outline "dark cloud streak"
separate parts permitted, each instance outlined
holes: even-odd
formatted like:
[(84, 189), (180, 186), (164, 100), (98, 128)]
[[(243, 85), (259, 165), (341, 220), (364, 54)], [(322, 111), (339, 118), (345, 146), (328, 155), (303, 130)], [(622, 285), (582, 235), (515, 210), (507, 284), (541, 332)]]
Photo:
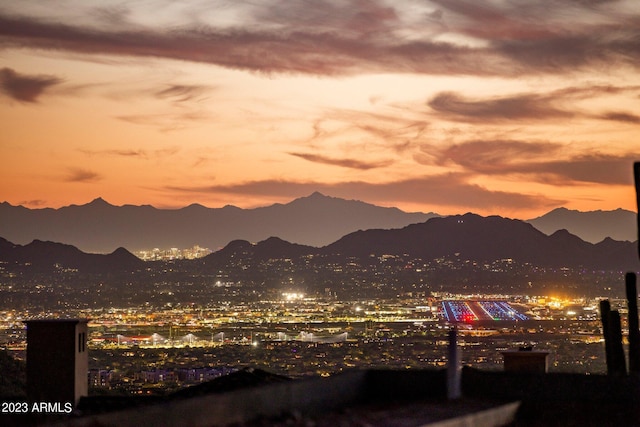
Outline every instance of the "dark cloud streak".
[(633, 185), (632, 165), (637, 159), (637, 155), (629, 155), (617, 156), (602, 154), (592, 154), (569, 158), (562, 160), (551, 161), (531, 164), (524, 168), (524, 171), (537, 175), (544, 176), (545, 173), (552, 174), (551, 179), (554, 184), (573, 185), (580, 183), (589, 183), (611, 185)]
[(23, 18), (12, 18), (0, 16), (0, 35), (2, 45), (69, 51), (91, 54), (155, 57), (215, 64), (225, 67), (271, 73), (297, 73), (321, 75), (353, 74), (359, 72), (386, 72), (390, 71), (409, 72), (480, 74), (494, 74), (493, 66), (470, 49), (442, 43), (425, 42), (400, 43), (396, 40), (369, 41), (365, 39), (341, 37), (334, 32), (318, 33), (237, 29), (229, 30), (217, 30), (209, 27), (187, 28), (163, 32), (149, 30), (110, 32), (36, 21)]
[(172, 112), (167, 113), (128, 115), (116, 116), (115, 118), (128, 123), (145, 126), (158, 127), (161, 132), (169, 132), (183, 129), (194, 123), (210, 120), (208, 113), (194, 112)]
[(620, 40), (611, 41), (606, 38), (605, 34), (566, 36), (557, 36), (539, 40), (504, 40), (493, 43), (495, 51), (521, 64), (523, 67), (543, 73), (561, 70), (576, 70), (588, 64), (598, 64), (602, 67), (609, 67), (615, 64), (624, 63), (637, 66), (637, 60), (631, 59), (640, 55), (640, 31), (636, 29), (631, 31)]
[(98, 150), (79, 149), (79, 151), (89, 156), (111, 156), (146, 159), (170, 156), (176, 154), (179, 150), (176, 148), (169, 147), (164, 149), (151, 150), (139, 149), (120, 149)]
[(562, 153), (563, 146), (549, 142), (493, 141), (471, 141), (450, 146), (444, 149), (426, 147), (422, 149), (433, 156), (435, 163), (445, 165), (455, 164), (462, 167), (468, 173), (496, 176), (519, 175), (527, 175), (530, 179), (542, 183), (556, 185), (598, 184), (609, 185), (632, 185), (631, 166), (638, 156), (632, 153), (619, 155), (596, 153), (573, 155)]
[(569, 87), (546, 93), (524, 93), (507, 96), (484, 99), (471, 99), (454, 92), (441, 92), (427, 102), (428, 106), (443, 117), (456, 121), (490, 123), (515, 122), (520, 123), (531, 121), (567, 120), (573, 118), (594, 118), (632, 123), (638, 123), (638, 116), (623, 112), (609, 112), (596, 115), (564, 106), (567, 103), (604, 96), (637, 92), (638, 86), (619, 87), (613, 86), (593, 86), (589, 87)]
[(436, 111), (454, 119), (461, 119), (465, 121), (474, 120), (485, 122), (489, 121), (496, 122), (514, 120), (537, 120), (560, 119), (572, 117), (573, 113), (554, 107), (552, 98), (533, 94), (529, 94), (485, 100), (470, 100), (451, 92), (439, 93), (427, 104)]
[(537, 161), (541, 158), (549, 158), (557, 154), (561, 148), (559, 145), (545, 142), (539, 143), (503, 140), (479, 140), (452, 145), (442, 150), (434, 150), (437, 154), (439, 164), (446, 164), (450, 162), (460, 165), (469, 171), (486, 174), (505, 174), (519, 171), (523, 162)]
[(98, 181), (102, 179), (101, 175), (95, 172), (85, 169), (74, 167), (68, 169), (67, 174), (64, 178), (64, 182), (83, 183), (90, 183)]
[(349, 168), (363, 170), (368, 170), (388, 166), (393, 163), (391, 161), (365, 162), (365, 161), (353, 159), (341, 159), (324, 156), (318, 154), (304, 153), (295, 153), (291, 152), (290, 155), (312, 162)]
[(334, 184), (314, 182), (307, 182), (280, 180), (267, 180), (255, 181), (238, 184), (191, 187), (166, 187), (165, 190), (182, 193), (218, 193), (248, 196), (301, 197), (317, 191), (343, 198), (358, 198), (366, 200), (383, 200), (396, 203), (401, 202), (419, 203), (476, 209), (493, 209), (548, 208), (561, 205), (564, 201), (551, 199), (542, 195), (530, 195), (490, 190), (479, 185), (468, 182), (470, 175), (458, 174), (443, 175), (382, 183), (372, 183), (359, 181), (345, 182)]
[(20, 74), (10, 68), (5, 68), (0, 69), (0, 84), (4, 93), (10, 97), (18, 101), (31, 103), (35, 103), (42, 94), (51, 87), (62, 83), (62, 79), (53, 76), (33, 75)]
[[(533, 21), (513, 7), (479, 6), (474, 2), (448, 1), (440, 3), (438, 18), (434, 20), (433, 13), (424, 15), (421, 22), (408, 23), (402, 20), (395, 9), (372, 0), (341, 5), (333, 2), (323, 2), (314, 6), (307, 3), (273, 2), (258, 6), (248, 22), (255, 21), (256, 25), (246, 25), (241, 28), (217, 28), (195, 23), (168, 29), (152, 29), (148, 27), (135, 27), (126, 20), (125, 11), (118, 10), (116, 24), (108, 29), (89, 28), (14, 16), (0, 16), (0, 47), (26, 47), (96, 54), (166, 58), (215, 64), (225, 67), (271, 73), (299, 73), (319, 75), (344, 75), (365, 72), (406, 72), (430, 74), (489, 75), (515, 76), (527, 74), (572, 72), (583, 67), (623, 64), (638, 67), (637, 57), (640, 52), (640, 29), (631, 25), (623, 26), (614, 31), (609, 23), (586, 29), (557, 31), (546, 26), (542, 13), (553, 13), (543, 8), (536, 9), (541, 19)], [(462, 34), (487, 42), (474, 46), (435, 41), (432, 37), (446, 30), (452, 34)], [(408, 38), (400, 34), (409, 28), (416, 36)]]
[(640, 116), (634, 114), (622, 112), (609, 112), (596, 117), (605, 120), (617, 121), (622, 122), (633, 124), (640, 124)]
[(155, 96), (162, 99), (169, 99), (178, 102), (185, 102), (199, 99), (203, 93), (208, 89), (204, 86), (194, 85), (170, 85), (160, 90), (155, 93)]

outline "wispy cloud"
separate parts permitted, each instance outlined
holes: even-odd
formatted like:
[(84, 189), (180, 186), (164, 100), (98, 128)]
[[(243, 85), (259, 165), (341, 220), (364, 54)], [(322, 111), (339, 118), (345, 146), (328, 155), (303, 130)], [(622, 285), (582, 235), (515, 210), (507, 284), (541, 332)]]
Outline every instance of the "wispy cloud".
[(337, 166), (362, 170), (366, 170), (384, 167), (394, 163), (388, 160), (383, 161), (371, 162), (353, 159), (342, 159), (329, 157), (317, 154), (305, 153), (289, 153), (290, 155), (304, 159), (312, 162)]
[(115, 118), (132, 124), (156, 127), (163, 132), (169, 132), (179, 130), (186, 128), (194, 123), (205, 121), (210, 119), (209, 114), (198, 112), (169, 112), (167, 113), (157, 113), (115, 116)]
[(147, 158), (148, 154), (146, 150), (136, 149), (126, 149), (118, 150), (114, 149), (106, 150), (94, 150), (80, 149), (79, 151), (85, 154), (92, 156), (107, 156), (105, 155), (137, 158)]
[(155, 84), (123, 88), (112, 85), (113, 89), (107, 96), (120, 102), (146, 99), (161, 100), (161, 103), (156, 103), (157, 107), (153, 112), (141, 112), (137, 109), (135, 113), (114, 116), (119, 120), (134, 124), (158, 128), (162, 132), (167, 132), (184, 129), (198, 123), (209, 121), (212, 117), (203, 104), (207, 99), (207, 94), (215, 87), (208, 85), (174, 83), (170, 82), (162, 85)]
[(172, 84), (166, 86), (166, 87), (155, 92), (155, 96), (162, 99), (168, 99), (177, 102), (186, 102), (201, 99), (203, 94), (210, 88), (200, 85), (190, 85)]
[[(395, 110), (384, 112), (382, 108), (375, 113), (351, 110), (335, 109), (323, 112), (321, 116), (313, 122), (311, 137), (301, 143), (305, 145), (312, 151), (323, 151), (333, 147), (344, 155), (340, 158), (312, 153), (291, 152), (291, 154), (314, 162), (338, 165), (341, 159), (353, 159), (342, 166), (353, 167), (361, 170), (391, 165), (394, 161), (393, 159), (410, 151), (423, 140), (425, 131), (430, 124), (419, 113), (417, 118), (408, 118), (406, 112)], [(363, 161), (362, 158), (384, 158), (387, 160)]]
[(449, 118), (467, 121), (475, 120), (484, 122), (489, 121), (498, 122), (518, 120), (538, 120), (559, 119), (573, 117), (573, 113), (554, 106), (554, 99), (543, 95), (529, 94), (519, 95), (482, 100), (472, 100), (451, 92), (437, 94), (428, 104), (434, 110)]
[(39, 97), (47, 91), (50, 87), (60, 84), (63, 80), (54, 76), (21, 74), (10, 68), (4, 68), (0, 69), (0, 86), (6, 95), (18, 101), (32, 103), (37, 102)]
[(131, 158), (149, 159), (153, 158), (170, 156), (176, 154), (179, 150), (178, 148), (172, 147), (153, 150), (143, 149), (118, 149), (96, 150), (92, 150), (83, 148), (78, 150), (78, 151), (89, 156), (113, 156)]
[(84, 183), (90, 183), (98, 181), (104, 178), (96, 172), (81, 168), (73, 167), (68, 168), (67, 172), (63, 179), (65, 182)]

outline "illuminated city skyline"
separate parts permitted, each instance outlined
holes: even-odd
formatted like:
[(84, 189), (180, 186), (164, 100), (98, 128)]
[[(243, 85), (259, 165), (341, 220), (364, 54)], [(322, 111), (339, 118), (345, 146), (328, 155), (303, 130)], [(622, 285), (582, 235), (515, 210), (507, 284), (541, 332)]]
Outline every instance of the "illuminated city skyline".
[(635, 209), (631, 165), (639, 151), (638, 14), (636, 2), (474, 2), (470, 1), (384, 2), (202, 2), (81, 2), (69, 0), (58, 3), (26, 2), (5, 3), (0, 9), (0, 113), (2, 117), (0, 198), (15, 205), (54, 207), (86, 203), (100, 195), (112, 203), (180, 207), (196, 202), (212, 208), (230, 204), (246, 208), (284, 202), (319, 191), (334, 196), (415, 211), (449, 214), (472, 212), (530, 219), (559, 206), (582, 210)]

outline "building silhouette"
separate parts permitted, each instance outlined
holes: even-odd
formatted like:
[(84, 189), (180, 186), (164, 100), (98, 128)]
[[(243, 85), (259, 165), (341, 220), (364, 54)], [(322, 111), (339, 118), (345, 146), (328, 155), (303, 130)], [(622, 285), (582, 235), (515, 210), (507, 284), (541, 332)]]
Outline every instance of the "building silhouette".
[(86, 319), (57, 319), (55, 320), (36, 320), (26, 321), (27, 329), (27, 396), (30, 402), (49, 402), (72, 403), (75, 407), (82, 396), (88, 396), (88, 368), (87, 335), (88, 328)]

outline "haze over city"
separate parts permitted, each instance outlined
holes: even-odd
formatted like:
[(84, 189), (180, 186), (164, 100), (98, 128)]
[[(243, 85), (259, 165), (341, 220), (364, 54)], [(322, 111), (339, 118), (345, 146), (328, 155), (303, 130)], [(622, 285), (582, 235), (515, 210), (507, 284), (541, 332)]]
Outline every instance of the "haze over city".
[(69, 0), (55, 3), (31, 1), (4, 3), (0, 8), (0, 114), (4, 119), (0, 142), (0, 199), (32, 208), (84, 204), (99, 196), (116, 205), (129, 204), (176, 208), (198, 203), (214, 208), (229, 204), (247, 208), (284, 202), (319, 191), (332, 196), (422, 212), (495, 214), (529, 219), (561, 206), (581, 210), (635, 209), (631, 164), (640, 151), (638, 135), (640, 13), (635, 1), (517, 1), (406, 1), (401, 3), (380, 1), (146, 2), (119, 1), (85, 2)]

